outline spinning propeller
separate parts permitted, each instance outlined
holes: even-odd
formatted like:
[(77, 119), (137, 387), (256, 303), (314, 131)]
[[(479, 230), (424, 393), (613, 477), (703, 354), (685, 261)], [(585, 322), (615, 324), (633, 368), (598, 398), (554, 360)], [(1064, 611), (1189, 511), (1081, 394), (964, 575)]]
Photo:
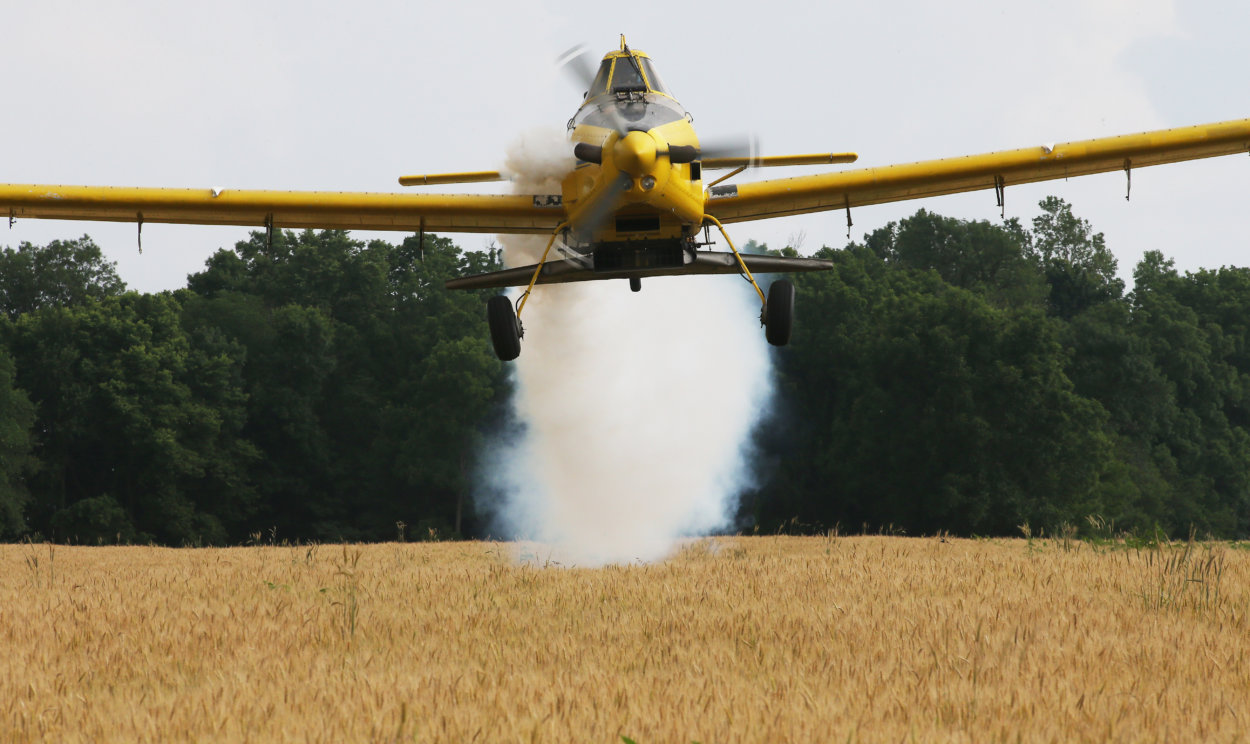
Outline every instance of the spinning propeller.
[[(606, 155), (616, 171), (614, 175), (606, 169), (602, 177), (612, 179), (597, 189), (590, 203), (577, 210), (577, 227), (594, 232), (611, 216), (622, 195), (633, 187), (636, 180), (642, 190), (649, 190), (648, 182), (656, 184), (652, 175), (657, 159), (667, 157), (672, 164), (688, 164), (703, 160), (704, 167), (749, 167), (757, 161), (758, 143), (753, 137), (738, 137), (696, 144), (672, 145), (635, 122), (645, 118), (645, 109), (650, 104), (646, 85), (622, 89), (615, 85), (618, 71), (613, 76), (615, 96), (598, 106), (595, 124), (610, 129), (611, 133), (602, 144), (574, 143), (573, 154), (582, 162), (604, 165)], [(585, 45), (578, 44), (557, 57), (557, 64), (587, 97), (592, 91), (599, 92), (606, 81), (597, 80), (603, 74)], [(627, 60), (633, 66), (639, 82), (647, 78), (638, 59), (622, 41), (622, 50), (629, 56), (617, 57), (617, 68)], [(709, 165), (708, 160), (727, 160), (727, 165)], [(631, 112), (639, 108), (637, 116)]]

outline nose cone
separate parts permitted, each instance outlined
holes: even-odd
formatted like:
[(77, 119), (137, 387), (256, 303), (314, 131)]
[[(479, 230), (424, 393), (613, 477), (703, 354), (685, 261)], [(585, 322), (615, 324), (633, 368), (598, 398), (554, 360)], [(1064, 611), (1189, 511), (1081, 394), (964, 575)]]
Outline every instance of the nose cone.
[(623, 171), (635, 177), (640, 177), (652, 171), (656, 162), (657, 148), (655, 140), (648, 133), (637, 131), (631, 131), (617, 141), (613, 149), (613, 154), (617, 167)]

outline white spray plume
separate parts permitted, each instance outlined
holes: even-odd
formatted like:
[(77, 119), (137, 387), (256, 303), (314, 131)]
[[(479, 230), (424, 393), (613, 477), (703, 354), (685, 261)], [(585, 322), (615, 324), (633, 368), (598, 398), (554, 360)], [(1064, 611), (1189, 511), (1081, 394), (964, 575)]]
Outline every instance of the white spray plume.
[(562, 179), (574, 168), (576, 161), (566, 136), (556, 130), (548, 128), (536, 128), (525, 132), (507, 151), (504, 165), (500, 172), (514, 183), (514, 190), (518, 193), (539, 193), (560, 194)]
[[(512, 536), (541, 541), (543, 556), (566, 566), (658, 560), (669, 554), (680, 537), (707, 533), (729, 525), (739, 492), (749, 483), (747, 437), (771, 395), (769, 360), (755, 293), (737, 276), (644, 279), (642, 292), (631, 293), (625, 280), (539, 287), (531, 295), (522, 314), (525, 331), (521, 357), (514, 363), (517, 385), (514, 407), (525, 431), (520, 440), (501, 444), (503, 471), (494, 473), (508, 494), (498, 516)], [(530, 132), (509, 153), (507, 165), (520, 193), (558, 193), (559, 179), (569, 168), (569, 141), (559, 134)], [(548, 239), (540, 236), (507, 236), (501, 239), (509, 266), (535, 262)]]

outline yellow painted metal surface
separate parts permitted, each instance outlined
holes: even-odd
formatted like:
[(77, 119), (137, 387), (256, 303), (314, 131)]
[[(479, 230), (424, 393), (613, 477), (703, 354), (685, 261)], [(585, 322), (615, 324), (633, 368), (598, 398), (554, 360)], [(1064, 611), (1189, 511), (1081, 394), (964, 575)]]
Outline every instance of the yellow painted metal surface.
[(351, 229), (504, 233), (549, 233), (564, 217), (558, 199), (525, 195), (425, 195), (378, 193), (233, 190), (190, 189), (0, 184), (0, 217), (66, 219), (107, 221), (262, 226), (284, 228)]
[(741, 255), (734, 245), (723, 225), (714, 217), (708, 215), (707, 220), (716, 226), (730, 248), (734, 257), (743, 273), (754, 288), (760, 298), (762, 307), (766, 307), (767, 303), (765, 295), (747, 266)]
[(534, 271), (527, 287), (521, 298), (516, 310), (516, 316), (519, 320), (520, 316), (546, 261), (551, 249), (560, 231), (566, 226), (565, 223), (561, 223), (553, 231), (539, 261), (535, 266)]
[(847, 152), (845, 153), (821, 153), (779, 156), (734, 157), (708, 158), (703, 159), (703, 168), (708, 170), (734, 168), (746, 166), (753, 167), (772, 167), (853, 163), (859, 158), (856, 153)]
[[(601, 164), (583, 164), (570, 173), (563, 182), (563, 197), (571, 228), (580, 238), (594, 242), (623, 240), (632, 237), (677, 237), (695, 232), (702, 223), (704, 199), (701, 180), (692, 180), (690, 164), (684, 163), (672, 164), (666, 154), (671, 146), (696, 146), (698, 141), (688, 120), (683, 118), (663, 124), (646, 132), (629, 132), (623, 137), (609, 129), (580, 123), (571, 134), (572, 140), (604, 147)], [(617, 233), (612, 219), (606, 219), (605, 215), (632, 215), (650, 213), (659, 215), (659, 230), (642, 236)], [(613, 194), (614, 184), (621, 175), (629, 178), (630, 188)], [(644, 177), (655, 179), (652, 188), (644, 189), (641, 182)], [(612, 206), (606, 209), (602, 199), (612, 199)]]
[(475, 171), (471, 172), (400, 176), (398, 180), (402, 186), (440, 185), (463, 183), (495, 182), (505, 180), (502, 174), (496, 171)]
[(1250, 118), (1217, 123), (982, 154), (826, 174), (722, 186), (707, 193), (706, 211), (727, 223), (897, 201), (1050, 180), (1219, 156), (1250, 152)]

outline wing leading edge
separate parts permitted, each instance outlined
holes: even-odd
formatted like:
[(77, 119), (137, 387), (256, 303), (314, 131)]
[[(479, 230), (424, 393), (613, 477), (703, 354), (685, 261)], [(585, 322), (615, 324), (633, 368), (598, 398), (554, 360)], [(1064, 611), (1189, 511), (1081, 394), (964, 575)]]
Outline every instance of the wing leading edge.
[(870, 205), (1056, 179), (1137, 168), (1195, 159), (1250, 152), (1250, 118), (1225, 122), (1021, 149), (808, 176), (713, 187), (707, 193), (706, 212), (727, 223)]
[(564, 210), (559, 196), (530, 195), (409, 194), (340, 192), (149, 188), (23, 184), (0, 184), (0, 217), (106, 221), (259, 226), (287, 228), (346, 229), (548, 234), (563, 220)]

